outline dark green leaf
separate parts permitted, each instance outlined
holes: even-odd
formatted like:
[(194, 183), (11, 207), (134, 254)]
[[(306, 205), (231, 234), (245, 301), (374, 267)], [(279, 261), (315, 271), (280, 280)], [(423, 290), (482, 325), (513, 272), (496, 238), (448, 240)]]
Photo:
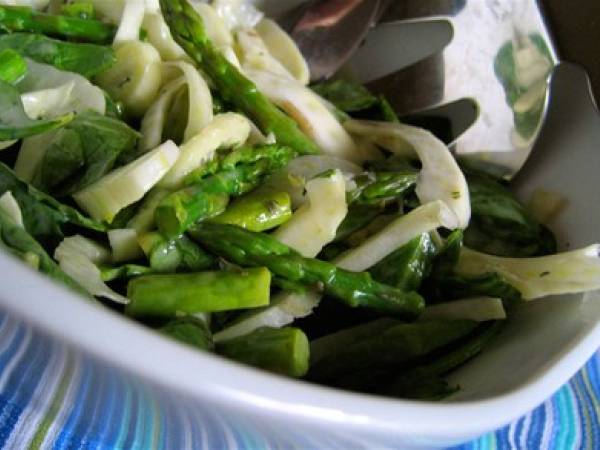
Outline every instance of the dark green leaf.
[(44, 242), (49, 240), (55, 242), (63, 237), (62, 226), (69, 223), (93, 230), (100, 231), (106, 231), (105, 226), (89, 218), (84, 216), (75, 209), (61, 203), (24, 182), (18, 179), (12, 170), (0, 162), (0, 196), (9, 190), (18, 202), (21, 209), (26, 230), (38, 240)]
[(468, 171), (467, 173), (472, 209), (472, 215), (470, 225), (465, 231), (464, 241), (467, 246), (485, 253), (503, 256), (522, 257), (546, 255), (556, 252), (556, 241), (551, 232), (537, 221), (519, 202), (501, 181), (485, 174)]
[(60, 282), (89, 297), (87, 293), (71, 278), (63, 272), (41, 246), (26, 230), (14, 223), (8, 214), (0, 208), (0, 242), (15, 255), (35, 266), (39, 271)]
[(407, 291), (418, 290), (424, 278), (429, 274), (434, 257), (436, 253), (436, 247), (428, 233), (424, 233), (395, 251), (386, 257), (369, 270), (375, 279), (383, 283), (392, 285)]
[(333, 104), (342, 111), (349, 113), (359, 111), (369, 108), (378, 102), (378, 98), (361, 84), (340, 79), (332, 81), (326, 81), (312, 86), (312, 89), (318, 94)]
[(36, 186), (48, 192), (56, 192), (62, 194), (69, 194), (79, 190), (96, 181), (114, 168), (118, 159), (124, 154), (133, 151), (139, 134), (123, 122), (113, 118), (100, 115), (91, 111), (80, 114), (63, 130), (55, 135), (50, 142), (42, 162), (34, 178)]
[(67, 42), (49, 38), (40, 34), (20, 33), (13, 33), (0, 36), (0, 50), (11, 49), (16, 51), (23, 56), (28, 57), (38, 62), (52, 65), (61, 70), (78, 73), (88, 78), (92, 77), (104, 71), (113, 65), (116, 61), (112, 47), (91, 44)]

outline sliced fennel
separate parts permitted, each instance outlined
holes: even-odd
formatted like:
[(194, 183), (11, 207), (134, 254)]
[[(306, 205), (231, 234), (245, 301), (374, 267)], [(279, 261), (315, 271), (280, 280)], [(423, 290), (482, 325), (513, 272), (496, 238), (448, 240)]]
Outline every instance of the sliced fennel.
[(213, 158), (215, 151), (220, 148), (234, 147), (245, 142), (250, 132), (250, 125), (248, 119), (238, 113), (225, 113), (218, 115), (198, 134), (181, 146), (181, 153), (176, 163), (159, 184), (161, 188), (175, 189), (180, 187), (186, 175)]
[(345, 217), (348, 210), (346, 200), (345, 182), (342, 174), (338, 169), (326, 177), (318, 177), (306, 183), (307, 200), (293, 215), (291, 219), (276, 230), (273, 234), (278, 240), (287, 245), (306, 257), (314, 257), (329, 243), (335, 238), (337, 229)]
[(409, 156), (416, 153), (422, 164), (422, 169), (419, 175), (416, 191), (418, 197), (422, 204), (432, 201), (437, 200), (444, 201), (456, 217), (453, 223), (445, 224), (449, 228), (466, 228), (469, 222), (471, 213), (468, 187), (465, 178), (456, 161), (445, 144), (429, 132), (423, 129), (399, 123), (349, 120), (343, 123), (347, 130), (354, 134), (366, 137), (382, 147), (402, 156)]
[(96, 77), (97, 83), (103, 88), (116, 100), (122, 101), (128, 114), (138, 117), (143, 115), (158, 95), (161, 83), (161, 60), (158, 51), (150, 44), (135, 40), (122, 42), (115, 46), (116, 63), (109, 69)]
[(147, 13), (144, 18), (142, 25), (148, 34), (148, 42), (157, 50), (164, 61), (178, 60), (187, 58), (185, 51), (175, 42), (161, 13)]
[(73, 195), (77, 203), (94, 218), (110, 223), (121, 209), (141, 199), (169, 170), (175, 163), (179, 155), (179, 148), (171, 141), (167, 141), (152, 151), (144, 155), (125, 166), (120, 167), (89, 186)]
[(208, 85), (200, 73), (194, 66), (187, 62), (183, 61), (173, 61), (163, 65), (168, 68), (172, 68), (182, 72), (184, 78), (187, 86), (188, 94), (188, 108), (187, 123), (184, 135), (184, 143), (197, 134), (213, 120), (213, 107), (212, 96)]
[(310, 74), (308, 66), (297, 45), (290, 37), (277, 23), (270, 19), (265, 17), (257, 24), (255, 28), (263, 41), (270, 54), (278, 60), (297, 81), (304, 85), (308, 84), (310, 80)]
[(42, 10), (48, 6), (50, 0), (3, 0), (1, 3), (5, 5), (17, 6), (26, 7), (30, 7), (37, 10)]
[(269, 50), (258, 33), (253, 29), (252, 28), (240, 29), (236, 34), (236, 40), (238, 52), (240, 56), (240, 60), (243, 70), (251, 69), (261, 71), (267, 71), (284, 78), (294, 79), (285, 67), (275, 58), (270, 54)]
[[(212, 4), (217, 13), (229, 28), (233, 30), (240, 28), (250, 28), (255, 26), (263, 17), (263, 13), (258, 10), (251, 1), (245, 0), (213, 0)], [(197, 0), (194, 1), (198, 4)]]
[(142, 250), (138, 243), (138, 236), (136, 230), (127, 228), (125, 229), (115, 229), (108, 231), (108, 237), (112, 253), (112, 260), (116, 263), (138, 259), (144, 255)]
[(22, 141), (15, 166), (15, 172), (19, 178), (26, 182), (31, 183), (33, 178), (44, 158), (49, 142), (51, 142), (57, 131), (50, 131), (38, 135), (27, 138)]
[(321, 298), (321, 294), (314, 291), (307, 291), (303, 293), (298, 293), (285, 291), (278, 294), (271, 300), (271, 304), (266, 307), (249, 311), (243, 314), (232, 323), (222, 330), (214, 335), (214, 341), (219, 342), (245, 335), (259, 328), (264, 327), (280, 328), (293, 322), (295, 319), (305, 317), (311, 314), (314, 308), (318, 305)]
[(139, 40), (140, 31), (146, 8), (145, 0), (125, 0), (125, 4), (122, 13), (117, 31), (114, 40), (114, 44), (127, 41), (135, 41)]
[(360, 154), (358, 148), (350, 135), (322, 102), (316, 93), (295, 80), (281, 77), (266, 71), (260, 71), (252, 69), (248, 69), (243, 71), (268, 98), (290, 115), (307, 135), (312, 138), (325, 154), (331, 155), (359, 163), (365, 160), (365, 155)]
[(353, 177), (363, 172), (362, 167), (347, 160), (327, 155), (306, 155), (294, 159), (283, 169), (279, 171), (269, 178), (263, 185), (265, 189), (270, 189), (278, 191), (284, 191), (288, 193), (292, 200), (292, 205), (295, 210), (303, 204), (306, 199), (305, 195), (305, 182), (320, 174), (324, 173), (331, 170), (340, 170), (344, 176), (347, 191), (354, 189)]
[(541, 257), (523, 258), (510, 258), (487, 255), (467, 248), (462, 249), (455, 270), (459, 275), (473, 276), (496, 272), (505, 278), (507, 282), (520, 291), (524, 299), (529, 300), (551, 295), (578, 293), (600, 289), (600, 244), (595, 244), (585, 248)]
[(58, 117), (67, 113), (74, 112), (73, 107), (69, 102), (76, 84), (72, 81), (56, 88), (52, 88), (29, 92), (21, 95), (21, 99), (26, 113), (30, 118), (34, 119)]
[(142, 153), (158, 146), (162, 141), (163, 132), (165, 128), (169, 109), (180, 90), (185, 84), (185, 78), (181, 77), (171, 81), (160, 91), (159, 96), (156, 100), (145, 113), (141, 123), (140, 130), (142, 136), (138, 144), (139, 151)]
[(10, 191), (6, 192), (0, 196), (0, 208), (12, 219), (14, 223), (23, 228), (24, 226), (22, 214), (21, 209), (19, 205)]
[(126, 0), (113, 0), (109, 1), (105, 0), (87, 0), (94, 6), (94, 10), (97, 15), (102, 19), (113, 24), (119, 24), (120, 21), (123, 14), (123, 9), (124, 9)]
[[(62, 71), (57, 69), (51, 65), (39, 63), (25, 57), (27, 63), (28, 71), (26, 76), (16, 85), (21, 93), (28, 93), (50, 89), (57, 89), (72, 84), (73, 87), (68, 89), (68, 96), (60, 102), (64, 112), (73, 112), (80, 113), (89, 110), (95, 111), (100, 114), (104, 114), (106, 110), (106, 103), (104, 92), (81, 75), (71, 72)], [(52, 112), (49, 106), (45, 108), (48, 113)]]
[(107, 286), (102, 280), (101, 272), (95, 264), (107, 262), (109, 259), (109, 253), (105, 248), (90, 240), (81, 236), (77, 235), (76, 236), (65, 238), (55, 250), (54, 257), (59, 263), (61, 269), (92, 295), (109, 299), (115, 302), (123, 304), (127, 304), (130, 301), (125, 297), (117, 293)]
[(492, 320), (502, 320), (507, 318), (501, 298), (477, 297), (475, 298), (469, 298), (431, 305), (426, 307), (419, 317), (419, 320), (471, 320), (480, 322)]
[(225, 57), (230, 63), (239, 68), (240, 65), (236, 54), (233, 48), (234, 40), (230, 29), (215, 9), (214, 7), (206, 3), (195, 1), (191, 4), (202, 18), (206, 33), (212, 43)]
[(127, 228), (134, 229), (139, 234), (149, 231), (155, 227), (155, 211), (162, 199), (168, 195), (171, 191), (157, 188), (150, 191), (145, 197), (140, 207), (136, 213), (127, 224)]
[(442, 201), (433, 201), (417, 208), (393, 221), (382, 230), (366, 239), (361, 245), (345, 252), (333, 261), (338, 267), (357, 272), (366, 270), (377, 263), (397, 249), (419, 235), (433, 231), (453, 219), (452, 213)]

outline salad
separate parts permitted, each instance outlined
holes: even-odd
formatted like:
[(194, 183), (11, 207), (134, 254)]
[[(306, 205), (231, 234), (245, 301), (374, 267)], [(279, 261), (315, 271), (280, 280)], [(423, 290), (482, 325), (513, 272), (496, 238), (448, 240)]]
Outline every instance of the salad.
[(351, 390), (409, 398), (438, 399), (457, 390), (444, 379), (448, 373), (482, 351), (522, 302), (558, 295), (600, 289), (600, 244), (558, 254), (556, 238), (545, 224), (560, 209), (561, 197), (540, 191), (528, 209), (510, 193), (508, 183), (455, 158), (446, 145), (430, 131), (402, 122), (385, 99), (342, 77), (309, 86), (309, 69), (294, 43), (278, 25), (245, 0), (137, 0), (0, 0), (0, 247), (34, 269), (80, 293), (83, 301), (95, 302), (195, 348), (284, 375)]

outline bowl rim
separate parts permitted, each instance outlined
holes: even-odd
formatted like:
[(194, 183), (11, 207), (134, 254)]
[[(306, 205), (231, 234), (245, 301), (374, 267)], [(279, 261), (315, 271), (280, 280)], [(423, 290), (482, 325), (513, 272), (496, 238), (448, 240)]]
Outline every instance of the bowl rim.
[[(148, 328), (92, 302), (82, 301), (80, 296), (29, 268), (11, 255), (0, 252), (0, 273), (8, 274), (0, 285), (0, 307), (64, 342), (72, 349), (78, 350), (158, 386), (198, 399), (240, 409), (255, 416), (259, 407), (262, 413), (285, 416), (305, 424), (335, 425), (339, 431), (346, 429), (354, 434), (467, 439), (500, 427), (542, 403), (572, 377), (596, 351), (600, 340), (600, 320), (576, 336), (540, 373), (534, 374), (513, 390), (487, 399), (448, 403), (394, 399), (349, 392), (317, 385), (299, 380), (292, 380), (230, 361), (216, 355), (201, 352), (161, 336)], [(65, 317), (78, 317), (65, 326)], [(202, 381), (189, 375), (202, 372)]]

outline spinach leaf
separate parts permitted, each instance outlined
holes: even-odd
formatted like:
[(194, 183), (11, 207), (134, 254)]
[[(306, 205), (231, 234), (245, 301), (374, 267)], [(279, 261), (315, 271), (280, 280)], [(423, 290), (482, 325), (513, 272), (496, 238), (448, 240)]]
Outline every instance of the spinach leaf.
[(393, 122), (398, 122), (398, 118), (392, 107), (385, 97), (376, 95), (372, 93), (365, 87), (358, 83), (341, 79), (327, 81), (316, 84), (311, 87), (316, 93), (330, 102), (342, 113), (337, 115), (343, 120), (343, 113), (347, 113), (353, 117), (360, 118)]
[(12, 170), (4, 164), (0, 162), (0, 196), (9, 190), (15, 198), (21, 209), (26, 230), (38, 240), (42, 242), (55, 242), (63, 237), (61, 228), (68, 223), (97, 231), (106, 231), (106, 226), (83, 215), (75, 209), (59, 202), (52, 197), (41, 192), (24, 182), (18, 179)]
[(14, 33), (0, 36), (0, 50), (9, 49), (14, 50), (23, 56), (28, 57), (38, 62), (52, 65), (61, 70), (78, 73), (88, 78), (92, 77), (104, 71), (113, 65), (116, 60), (114, 53), (111, 47), (92, 44), (67, 42), (53, 39), (39, 34), (25, 33)]
[(424, 278), (429, 274), (434, 257), (436, 253), (436, 247), (428, 233), (423, 233), (422, 235), (415, 238), (386, 257), (369, 270), (374, 279), (383, 283), (392, 285), (407, 291), (418, 290)]
[(422, 285), (421, 292), (430, 302), (441, 302), (470, 297), (485, 296), (500, 298), (508, 302), (517, 302), (521, 300), (521, 293), (506, 281), (502, 276), (496, 273), (488, 273), (480, 276), (468, 277), (455, 274), (454, 269), (458, 261), (463, 244), (463, 230), (455, 230), (448, 237), (444, 246), (434, 260), (430, 276)]
[(89, 296), (85, 292), (74, 280), (64, 273), (36, 240), (24, 229), (15, 223), (6, 212), (0, 209), (0, 246), (4, 245), (11, 253), (27, 262), (41, 272), (56, 280), (57, 280), (79, 292)]
[(63, 195), (75, 192), (94, 182), (113, 169), (118, 159), (129, 152), (134, 151), (138, 133), (120, 120), (98, 114), (90, 111), (78, 115), (71, 123), (54, 135), (48, 146), (43, 159), (34, 178), (34, 185), (47, 192), (52, 192)]
[(3, 81), (0, 81), (0, 141), (6, 141), (24, 138), (62, 127), (71, 121), (75, 115), (69, 114), (54, 119), (38, 120), (34, 120), (28, 117), (24, 109), (19, 91), (11, 85)]
[(360, 84), (340, 79), (332, 81), (327, 81), (311, 86), (315, 92), (329, 101), (342, 111), (349, 113), (363, 110), (372, 107), (378, 102), (378, 98), (371, 93), (370, 91)]
[(2, 49), (0, 52), (0, 80), (10, 84), (14, 84), (23, 78), (27, 72), (27, 66), (25, 61), (21, 55), (13, 50), (9, 49)]
[(532, 216), (509, 191), (503, 182), (489, 175), (470, 171), (466, 172), (471, 197), (472, 215), (469, 227), (465, 230), (464, 241), (468, 247), (490, 254), (501, 256), (522, 257), (537, 256), (551, 254), (556, 252), (556, 240), (552, 233)]

